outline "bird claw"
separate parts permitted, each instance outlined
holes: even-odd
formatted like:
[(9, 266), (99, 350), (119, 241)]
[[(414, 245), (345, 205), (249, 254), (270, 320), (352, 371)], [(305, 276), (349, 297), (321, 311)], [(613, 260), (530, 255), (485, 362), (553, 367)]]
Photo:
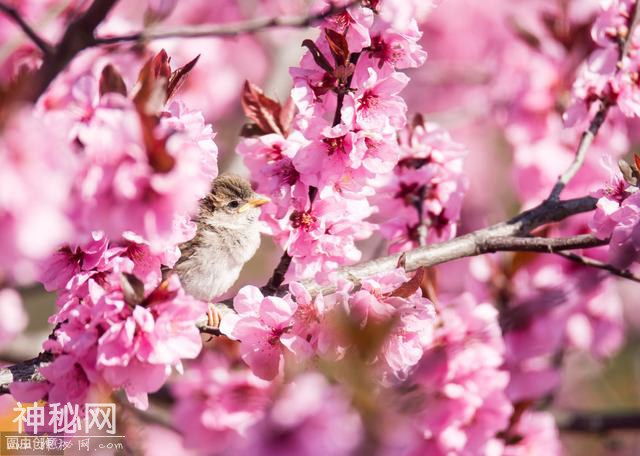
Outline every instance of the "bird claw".
[(207, 321), (207, 325), (211, 327), (218, 328), (221, 322), (222, 314), (218, 308), (212, 303), (208, 304), (207, 316), (208, 320)]

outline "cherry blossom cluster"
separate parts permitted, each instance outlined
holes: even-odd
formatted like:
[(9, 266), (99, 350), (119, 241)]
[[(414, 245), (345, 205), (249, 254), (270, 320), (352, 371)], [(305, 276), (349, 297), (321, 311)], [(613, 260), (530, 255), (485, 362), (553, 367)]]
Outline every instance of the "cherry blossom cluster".
[[(183, 220), (197, 209), (199, 199), (208, 191), (211, 180), (217, 175), (217, 150), (210, 125), (206, 125), (201, 114), (188, 110), (177, 101), (164, 107), (164, 97), (158, 102), (151, 99), (151, 93), (164, 84), (169, 92), (172, 75), (167, 55), (161, 52), (147, 63), (142, 73), (138, 91), (128, 97), (126, 88), (116, 69), (109, 65), (102, 67), (100, 79), (85, 74), (70, 91), (74, 97), (45, 110), (20, 110), (10, 116), (0, 141), (3, 195), (0, 204), (0, 224), (2, 259), (0, 267), (10, 279), (19, 277), (22, 282), (34, 281), (38, 262), (70, 239), (85, 238), (93, 230), (104, 231), (109, 238), (118, 239), (124, 231), (133, 231), (147, 239), (158, 253), (189, 238), (190, 228)], [(32, 135), (37, 130), (43, 135)]]
[(193, 237), (196, 225), (189, 219), (217, 173), (217, 151), (211, 128), (200, 113), (187, 110), (180, 102), (168, 102), (193, 63), (172, 72), (167, 54), (162, 51), (144, 65), (133, 93), (129, 93), (120, 73), (109, 63), (76, 79), (67, 97), (46, 99), (41, 108), (30, 111), (23, 109), (10, 116), (1, 140), (3, 167), (3, 200), (0, 211), (3, 268), (10, 281), (19, 278), (24, 283), (40, 277), (48, 291), (58, 291), (58, 311), (49, 319), (57, 328), (43, 348), (54, 356), (53, 362), (41, 371), (48, 382), (36, 386), (15, 384), (15, 393), (44, 397), (54, 402), (85, 401), (91, 385), (107, 385), (113, 389), (123, 388), (133, 403), (145, 408), (147, 392), (158, 390), (174, 367), (181, 369), (181, 359), (196, 357), (202, 345), (195, 323), (207, 306), (185, 294), (176, 276), (162, 277), (161, 266), (171, 267), (180, 256), (177, 245)]
[(163, 278), (160, 266), (167, 261), (165, 256), (154, 254), (149, 244), (137, 235), (125, 233), (122, 242), (110, 242), (103, 233), (94, 233), (92, 240), (83, 246), (65, 247), (49, 259), (46, 273), (42, 279), (46, 289), (58, 292), (57, 311), (49, 320), (56, 327), (51, 337), (43, 344), (43, 348), (54, 356), (53, 362), (40, 369), (46, 381), (41, 383), (14, 383), (11, 390), (15, 397), (27, 401), (45, 398), (50, 402), (85, 403), (92, 387), (106, 387), (110, 390), (123, 389), (132, 403), (141, 408), (147, 408), (147, 393), (157, 391), (164, 383), (173, 369), (182, 370), (181, 360), (196, 358), (203, 344), (195, 322), (206, 310), (206, 304), (186, 295), (175, 275)]
[(621, 160), (621, 170), (628, 170), (628, 178), (616, 173), (609, 184), (593, 193), (593, 196), (598, 198), (597, 207), (590, 224), (593, 232), (599, 238), (604, 240), (609, 239), (608, 262), (625, 269), (638, 260), (640, 253), (640, 240), (637, 233), (640, 228), (640, 198), (637, 185), (639, 174), (637, 169), (638, 157), (635, 155), (636, 163), (632, 166)]
[(379, 209), (378, 217), (384, 221), (380, 226), (381, 234), (390, 241), (392, 252), (408, 250), (421, 244), (448, 240), (455, 236), (457, 223), (460, 215), (463, 196), (468, 184), (462, 168), (466, 150), (463, 146), (454, 142), (444, 129), (433, 123), (425, 123), (418, 115), (413, 125), (406, 127), (399, 136), (400, 151), (400, 160), (393, 173), (377, 192), (374, 198)]
[(638, 88), (638, 82), (640, 66), (640, 34), (635, 26), (637, 2), (633, 0), (602, 1), (602, 10), (596, 19), (591, 32), (592, 37), (598, 48), (593, 52), (584, 65), (573, 91), (574, 101), (568, 110), (565, 119), (568, 124), (585, 123), (602, 106), (617, 106), (625, 116), (636, 117), (640, 115), (640, 92)]
[(190, 366), (187, 372), (172, 388), (178, 402), (173, 411), (174, 421), (185, 438), (185, 447), (203, 452), (268, 455), (276, 454), (297, 455), (327, 454), (338, 455), (350, 455), (363, 440), (363, 428), (360, 417), (352, 407), (344, 391), (337, 385), (331, 386), (323, 376), (317, 373), (307, 373), (295, 378), (292, 382), (275, 389), (272, 383), (259, 379), (245, 368), (233, 366), (225, 356), (210, 353)]
[[(470, 292), (435, 304), (423, 296), (423, 285), (428, 275), (421, 269), (411, 277), (399, 269), (365, 280), (358, 292), (345, 284), (334, 294), (312, 298), (300, 284), (291, 282), (288, 295), (281, 298), (264, 296), (254, 287), (244, 287), (233, 302), (238, 314), (223, 317), (221, 331), (233, 339), (239, 339), (239, 360), (233, 364), (219, 354), (207, 355), (196, 363), (192, 372), (175, 383), (177, 403), (174, 410), (175, 422), (185, 434), (187, 447), (203, 449), (215, 439), (216, 450), (265, 454), (276, 449), (287, 454), (316, 454), (317, 445), (335, 445), (326, 449), (333, 454), (349, 454), (362, 444), (362, 422), (358, 413), (349, 406), (353, 386), (344, 366), (359, 366), (357, 375), (375, 383), (369, 400), (380, 405), (379, 420), (384, 424), (374, 430), (378, 443), (392, 454), (521, 454), (557, 444), (553, 420), (545, 414), (529, 412), (519, 420), (510, 421), (514, 410), (509, 394), (510, 374), (505, 367), (507, 356), (495, 307), (488, 303), (478, 303)], [(339, 383), (330, 388), (319, 373), (305, 373), (319, 364), (338, 373)], [(196, 426), (185, 425), (187, 414), (195, 415)], [(546, 440), (536, 438), (538, 434), (546, 435)]]
[(363, 280), (361, 289), (351, 293), (352, 284), (344, 284), (338, 293), (328, 296), (317, 295), (314, 299), (303, 286), (293, 281), (289, 286), (290, 293), (283, 297), (264, 297), (257, 288), (250, 286), (242, 288), (234, 300), (234, 308), (238, 314), (225, 316), (222, 321), (221, 332), (233, 339), (239, 340), (241, 357), (258, 377), (271, 380), (284, 372), (285, 362), (288, 356), (295, 363), (305, 363), (317, 356), (328, 359), (343, 357), (351, 349), (357, 348), (338, 330), (337, 323), (340, 319), (346, 319), (357, 328), (393, 322), (378, 358), (373, 360), (380, 378), (404, 378), (421, 357), (424, 345), (428, 343), (434, 318), (434, 311), (430, 302), (420, 296), (416, 289), (405, 292), (401, 286), (406, 280), (406, 274), (400, 270)]
[(408, 77), (398, 70), (419, 67), (427, 56), (417, 43), (421, 35), (414, 20), (410, 20), (400, 28), (384, 18), (385, 2), (365, 2), (326, 19), (317, 41), (305, 40), (302, 45), (308, 48), (299, 67), (290, 69), (294, 84), (289, 102), (282, 106), (264, 95), (257, 87), (247, 83), (243, 100), (245, 111), (253, 122), (245, 128), (246, 139), (238, 146), (238, 153), (243, 156), (259, 191), (272, 197), (274, 204), (267, 206), (263, 212), (269, 231), (293, 259), (291, 277), (312, 276), (358, 260), (362, 254), (353, 241), (369, 237), (375, 226), (365, 221), (375, 210), (367, 196), (373, 195), (376, 178), (389, 174), (400, 159), (395, 133), (406, 125), (406, 104), (398, 93), (407, 85)]

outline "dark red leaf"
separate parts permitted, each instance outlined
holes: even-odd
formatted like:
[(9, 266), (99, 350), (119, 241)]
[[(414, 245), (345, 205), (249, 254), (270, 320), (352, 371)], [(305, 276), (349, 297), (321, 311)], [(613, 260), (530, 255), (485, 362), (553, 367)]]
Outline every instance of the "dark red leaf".
[(246, 80), (245, 82), (241, 102), (246, 116), (250, 119), (262, 130), (263, 134), (275, 133), (285, 136), (279, 121), (282, 106), (277, 101), (270, 98), (265, 95), (260, 88)]
[(164, 49), (159, 52), (153, 57), (152, 61), (152, 65), (153, 75), (157, 78), (166, 78), (167, 80), (171, 77), (170, 59), (168, 55)]
[(285, 103), (281, 108), (279, 119), (279, 123), (282, 128), (285, 138), (290, 134), (292, 125), (296, 110), (296, 106), (291, 97), (289, 97)]
[(194, 68), (200, 57), (199, 55), (183, 66), (177, 69), (172, 72), (168, 82), (167, 89), (167, 100), (169, 100), (178, 89), (179, 89), (186, 79), (185, 79), (189, 72)]
[(341, 65), (337, 66), (333, 73), (336, 78), (342, 81), (346, 81), (353, 74), (355, 70), (355, 65), (349, 62), (348, 61), (345, 65)]
[(425, 121), (424, 116), (420, 113), (416, 113), (413, 118), (412, 120), (412, 124), (411, 124), (413, 128), (420, 126), (424, 127), (425, 123)]
[(144, 299), (144, 286), (143, 282), (134, 275), (129, 273), (123, 273), (120, 278), (124, 298), (127, 303), (133, 307), (137, 305), (141, 304)]
[(634, 153), (633, 158), (634, 156), (634, 162), (636, 171), (640, 171), (640, 156)]
[(328, 61), (314, 42), (309, 39), (307, 39), (302, 42), (302, 47), (307, 47), (313, 58), (316, 63), (321, 68), (330, 74), (332, 74), (334, 70), (332, 66)]
[(168, 82), (171, 75), (171, 70), (169, 64), (169, 58), (163, 49), (155, 56), (147, 61), (138, 75), (137, 90), (133, 98), (133, 100), (139, 112), (148, 115), (157, 114), (162, 110), (167, 99), (166, 95), (167, 91)]
[(342, 66), (346, 65), (349, 60), (350, 53), (348, 47), (348, 43), (345, 36), (331, 29), (325, 29), (325, 33), (327, 41), (329, 45), (330, 50), (335, 60), (336, 66)]
[(425, 268), (419, 268), (415, 273), (413, 277), (407, 282), (406, 282), (390, 293), (390, 296), (405, 298), (408, 298), (414, 294), (421, 286), (427, 274)]
[(158, 120), (156, 116), (150, 116), (143, 113), (139, 113), (140, 120), (143, 139), (146, 148), (149, 164), (155, 172), (162, 173), (168, 173), (175, 167), (175, 159), (166, 149), (166, 138), (158, 138), (155, 133)]
[(99, 94), (101, 96), (107, 93), (118, 93), (126, 97), (127, 93), (126, 85), (122, 77), (112, 64), (108, 64), (103, 69), (100, 77), (99, 86)]

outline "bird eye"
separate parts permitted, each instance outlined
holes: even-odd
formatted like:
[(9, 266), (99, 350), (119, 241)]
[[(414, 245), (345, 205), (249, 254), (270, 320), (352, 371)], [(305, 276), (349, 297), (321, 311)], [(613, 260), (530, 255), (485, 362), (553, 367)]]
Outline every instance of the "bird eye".
[(234, 201), (229, 202), (227, 205), (227, 207), (231, 209), (235, 209), (239, 207), (239, 202), (234, 200)]

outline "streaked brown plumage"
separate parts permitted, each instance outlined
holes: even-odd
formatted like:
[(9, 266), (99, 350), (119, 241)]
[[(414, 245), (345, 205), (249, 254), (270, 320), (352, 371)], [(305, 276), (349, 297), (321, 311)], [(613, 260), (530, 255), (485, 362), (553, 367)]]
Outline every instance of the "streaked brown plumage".
[(180, 245), (181, 256), (174, 268), (179, 276), (186, 292), (199, 299), (209, 301), (227, 291), (237, 279), (244, 264), (254, 255), (260, 244), (260, 237), (258, 225), (259, 207), (270, 200), (255, 193), (246, 179), (232, 174), (222, 174), (213, 181), (210, 193), (201, 201), (199, 213), (195, 219), (197, 231), (193, 239)]

